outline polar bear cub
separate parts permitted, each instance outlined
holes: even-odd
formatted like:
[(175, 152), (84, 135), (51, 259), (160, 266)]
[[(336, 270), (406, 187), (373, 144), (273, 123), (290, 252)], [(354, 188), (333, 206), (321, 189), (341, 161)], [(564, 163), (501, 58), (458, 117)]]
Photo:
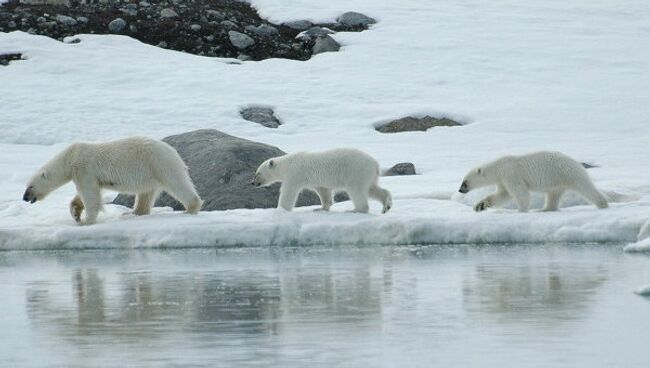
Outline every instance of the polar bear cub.
[(376, 160), (367, 154), (356, 149), (342, 148), (318, 152), (301, 152), (273, 158), (262, 163), (257, 170), (252, 185), (259, 186), (268, 186), (276, 182), (282, 182), (278, 207), (290, 211), (294, 208), (296, 200), (300, 192), (306, 188), (314, 190), (318, 194), (322, 206), (321, 210), (328, 211), (333, 202), (333, 191), (342, 190), (348, 193), (354, 205), (354, 212), (367, 213), (369, 209), (368, 201), (369, 197), (381, 202), (383, 206), (382, 213), (386, 213), (392, 207), (392, 198), (389, 191), (378, 186), (379, 166)]
[(101, 190), (106, 189), (137, 195), (133, 214), (140, 215), (148, 215), (159, 193), (164, 190), (181, 202), (189, 213), (195, 214), (201, 209), (203, 202), (197, 193), (189, 176), (187, 167), (174, 148), (164, 142), (143, 137), (131, 137), (118, 140), (100, 143), (74, 143), (61, 152), (39, 169), (32, 177), (23, 196), (23, 200), (32, 203), (43, 199), (52, 191), (71, 181), (76, 185), (77, 194), (70, 203), (70, 212), (76, 222), (81, 223), (81, 213), (86, 210), (85, 224), (94, 224), (102, 207)]
[(514, 199), (520, 212), (525, 212), (529, 209), (530, 191), (546, 193), (545, 204), (542, 211), (557, 211), (562, 194), (568, 190), (573, 190), (595, 205), (599, 208), (608, 208), (608, 201), (595, 187), (582, 164), (559, 152), (542, 151), (518, 156), (506, 156), (472, 169), (465, 177), (458, 192), (467, 193), (474, 189), (491, 185), (497, 185), (497, 192), (484, 198), (473, 207), (475, 211), (483, 211), (490, 207), (502, 205), (510, 199)]

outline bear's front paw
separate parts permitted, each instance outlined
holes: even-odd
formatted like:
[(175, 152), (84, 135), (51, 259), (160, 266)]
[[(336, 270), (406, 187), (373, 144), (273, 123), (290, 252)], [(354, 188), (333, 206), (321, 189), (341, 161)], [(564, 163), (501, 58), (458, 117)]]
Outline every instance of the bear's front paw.
[(70, 208), (70, 213), (74, 220), (78, 223), (82, 222), (81, 221), (81, 215), (83, 211), (83, 206), (79, 206), (73, 203), (71, 203)]
[(474, 211), (479, 212), (486, 210), (490, 207), (489, 202), (486, 200), (482, 200), (474, 206)]

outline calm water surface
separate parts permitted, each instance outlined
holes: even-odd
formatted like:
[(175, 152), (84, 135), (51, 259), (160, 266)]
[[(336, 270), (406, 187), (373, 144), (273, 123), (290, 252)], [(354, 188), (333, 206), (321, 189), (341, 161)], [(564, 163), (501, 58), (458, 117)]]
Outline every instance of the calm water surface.
[(650, 283), (650, 257), (624, 254), (620, 245), (523, 246), (440, 246), (336, 248), (282, 248), (211, 250), (136, 250), (33, 252), (0, 252), (0, 367), (245, 367), (249, 366), (318, 367), (650, 367), (650, 301), (631, 292)]

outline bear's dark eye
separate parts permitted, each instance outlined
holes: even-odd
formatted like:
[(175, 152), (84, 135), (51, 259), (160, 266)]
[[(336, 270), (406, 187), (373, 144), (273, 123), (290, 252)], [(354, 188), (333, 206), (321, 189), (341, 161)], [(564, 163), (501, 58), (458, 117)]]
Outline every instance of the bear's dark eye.
[(44, 171), (41, 175), (42, 178), (45, 179), (46, 179), (46, 174)]
[(274, 162), (272, 159), (269, 163), (269, 166), (272, 167), (274, 166)]
[(477, 171), (478, 174), (481, 174), (481, 170), (480, 167)]

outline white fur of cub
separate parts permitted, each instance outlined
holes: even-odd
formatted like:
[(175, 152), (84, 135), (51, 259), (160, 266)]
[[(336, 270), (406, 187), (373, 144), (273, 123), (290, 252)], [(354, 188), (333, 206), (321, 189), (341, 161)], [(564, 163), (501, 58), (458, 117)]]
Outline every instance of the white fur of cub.
[(77, 188), (77, 194), (70, 203), (70, 211), (75, 221), (81, 223), (81, 213), (86, 210), (85, 224), (96, 223), (98, 212), (102, 209), (101, 190), (107, 189), (136, 195), (134, 214), (139, 215), (149, 214), (154, 203), (160, 192), (164, 190), (181, 202), (189, 213), (195, 214), (201, 209), (202, 201), (196, 192), (185, 164), (174, 148), (163, 142), (143, 137), (132, 137), (118, 140), (100, 143), (74, 143), (57, 155), (36, 172), (30, 181), (24, 195), (23, 200), (33, 203), (44, 198), (51, 192), (72, 180)]
[(530, 192), (542, 192), (547, 194), (543, 211), (557, 211), (562, 194), (568, 190), (573, 190), (595, 205), (599, 208), (608, 208), (607, 199), (596, 189), (587, 172), (580, 163), (559, 152), (542, 151), (518, 156), (506, 156), (473, 169), (466, 175), (458, 192), (466, 193), (474, 189), (491, 185), (497, 185), (497, 192), (488, 196), (475, 205), (474, 211), (482, 211), (493, 206), (498, 206), (513, 198), (516, 203), (519, 211), (524, 213), (528, 210), (530, 198)]
[(252, 184), (259, 186), (267, 186), (277, 182), (282, 182), (278, 206), (288, 211), (292, 211), (299, 193), (306, 188), (314, 190), (320, 198), (323, 210), (328, 211), (333, 202), (333, 192), (340, 190), (346, 191), (354, 204), (354, 212), (367, 213), (369, 209), (368, 201), (369, 197), (381, 202), (383, 206), (382, 213), (388, 212), (392, 205), (392, 198), (389, 191), (378, 186), (379, 165), (375, 159), (363, 152), (355, 149), (342, 148), (319, 152), (301, 152), (273, 158), (262, 163), (257, 170)]

